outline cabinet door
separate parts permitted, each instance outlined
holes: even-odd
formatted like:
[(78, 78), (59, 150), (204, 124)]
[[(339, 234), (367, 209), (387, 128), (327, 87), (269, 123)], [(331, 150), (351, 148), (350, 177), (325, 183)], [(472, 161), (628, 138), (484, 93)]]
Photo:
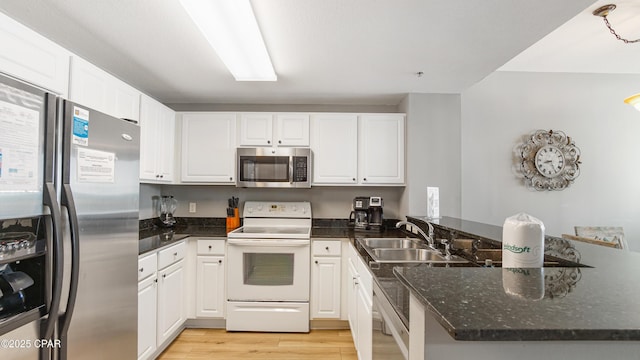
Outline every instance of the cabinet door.
[(272, 146), (273, 130), (273, 114), (269, 113), (240, 113), (240, 146)]
[(174, 178), (175, 159), (174, 155), (175, 151), (175, 113), (176, 112), (160, 103), (159, 118), (159, 126), (158, 137), (156, 143), (158, 156), (156, 160), (156, 170), (159, 175), (160, 180), (164, 182), (172, 182)]
[(357, 349), (358, 343), (357, 303), (358, 275), (355, 267), (353, 262), (350, 257), (347, 261), (347, 277), (345, 281), (348, 283), (347, 290), (347, 300), (348, 312), (347, 316), (353, 339), (354, 343)]
[(357, 138), (358, 134), (357, 115), (353, 114), (319, 114), (311, 116), (311, 146), (313, 153), (313, 185), (350, 184), (357, 184), (358, 145)]
[(139, 121), (140, 101), (141, 93), (132, 87), (116, 78), (110, 76), (111, 88), (110, 97), (111, 95), (111, 105), (112, 107), (111, 114), (118, 118), (129, 119)]
[(364, 184), (404, 184), (404, 137), (404, 114), (369, 114), (360, 116), (359, 123), (359, 161), (359, 183)]
[(154, 353), (156, 348), (157, 314), (157, 277), (154, 275), (139, 283), (138, 294), (138, 360), (147, 359)]
[(308, 114), (286, 113), (288, 114), (276, 114), (276, 123), (275, 136), (274, 140), (277, 146), (289, 146), (308, 147), (310, 142), (309, 135), (310, 120)]
[(106, 73), (83, 59), (75, 56), (71, 58), (71, 69), (69, 94), (70, 100), (77, 103), (108, 114), (113, 115), (111, 111), (109, 91), (110, 91), (110, 84)]
[(173, 182), (174, 155), (175, 149), (175, 112), (161, 103), (145, 95), (142, 95), (140, 105), (140, 128), (141, 133), (140, 138), (140, 179), (152, 182)]
[(182, 182), (194, 182), (235, 183), (236, 117), (236, 113), (183, 113), (182, 118), (182, 147), (181, 178)]
[(160, 116), (160, 109), (152, 98), (145, 95), (141, 97), (140, 112), (140, 179), (145, 180), (154, 181), (159, 180), (159, 174), (157, 170), (157, 160), (159, 156), (157, 149), (159, 140), (158, 134), (161, 129), (158, 123)]
[(314, 257), (312, 265), (311, 282), (311, 318), (327, 318), (340, 319), (340, 310), (341, 296), (340, 292), (341, 286), (341, 259), (338, 257)]
[(132, 119), (138, 121), (140, 118), (140, 92), (132, 87), (79, 57), (72, 57), (71, 61), (70, 100), (118, 118)]
[(184, 299), (185, 293), (184, 264), (184, 260), (182, 260), (158, 272), (158, 296), (157, 343), (159, 347), (182, 325), (185, 319)]
[(68, 97), (69, 73), (69, 65), (70, 53), (63, 48), (23, 25), (0, 12), (0, 43), (4, 49), (0, 53), (0, 71), (56, 93), (64, 97)]
[(356, 346), (359, 360), (372, 360), (372, 328), (373, 324), (372, 311), (372, 299), (368, 295), (364, 287), (360, 286), (358, 290), (357, 301), (358, 342)]
[(220, 256), (197, 256), (197, 274), (196, 317), (224, 317), (225, 295), (225, 274), (224, 257)]

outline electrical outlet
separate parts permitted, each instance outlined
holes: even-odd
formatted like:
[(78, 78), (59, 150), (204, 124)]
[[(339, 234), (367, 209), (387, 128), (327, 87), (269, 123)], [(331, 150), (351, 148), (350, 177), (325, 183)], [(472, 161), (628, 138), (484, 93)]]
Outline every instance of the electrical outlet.
[(189, 213), (195, 213), (196, 211), (196, 203), (194, 202), (190, 202), (189, 205)]

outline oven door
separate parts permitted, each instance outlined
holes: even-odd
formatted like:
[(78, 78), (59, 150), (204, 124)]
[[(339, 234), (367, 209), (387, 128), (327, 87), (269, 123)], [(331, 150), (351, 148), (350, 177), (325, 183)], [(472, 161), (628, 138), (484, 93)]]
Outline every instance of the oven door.
[(310, 261), (310, 241), (306, 239), (235, 239), (229, 238), (228, 243), (227, 295), (229, 301), (309, 301)]

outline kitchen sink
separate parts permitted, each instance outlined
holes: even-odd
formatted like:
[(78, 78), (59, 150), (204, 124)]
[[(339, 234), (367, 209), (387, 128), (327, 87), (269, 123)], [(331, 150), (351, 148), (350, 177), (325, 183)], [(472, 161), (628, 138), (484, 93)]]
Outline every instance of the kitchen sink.
[(379, 248), (408, 249), (425, 248), (428, 246), (425, 242), (418, 239), (400, 238), (362, 238), (358, 239), (362, 245), (366, 246), (373, 249)]
[(448, 259), (437, 251), (426, 249), (414, 249), (410, 248), (406, 249), (388, 248), (377, 248), (372, 250), (371, 254), (373, 259), (377, 262), (386, 263), (433, 263), (437, 262), (446, 263), (467, 263), (468, 261), (455, 255)]

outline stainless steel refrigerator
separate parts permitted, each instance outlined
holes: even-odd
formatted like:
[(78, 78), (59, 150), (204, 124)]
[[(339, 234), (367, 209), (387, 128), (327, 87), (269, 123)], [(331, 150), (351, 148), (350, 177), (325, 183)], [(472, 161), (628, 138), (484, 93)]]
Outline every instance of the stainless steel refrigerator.
[[(137, 282), (139, 173), (139, 126), (54, 96), (38, 89), (6, 77), (0, 77), (0, 359), (135, 359), (137, 352)], [(32, 242), (24, 242), (27, 236)]]

